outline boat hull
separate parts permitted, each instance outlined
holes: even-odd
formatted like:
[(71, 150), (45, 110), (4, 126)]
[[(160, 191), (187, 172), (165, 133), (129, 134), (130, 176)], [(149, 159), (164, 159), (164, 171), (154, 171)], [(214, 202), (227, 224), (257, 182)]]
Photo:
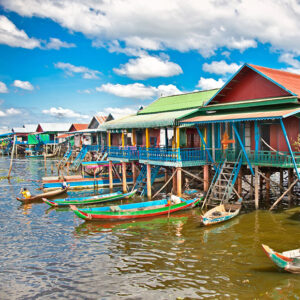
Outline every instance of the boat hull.
[(120, 192), (118, 192), (109, 194), (105, 194), (94, 196), (77, 198), (73, 198), (59, 199), (51, 201), (51, 200), (45, 198), (41, 199), (47, 204), (53, 207), (63, 206), (76, 205), (85, 205), (96, 204), (106, 202), (119, 200), (132, 197), (136, 192), (136, 190), (124, 194)]
[(71, 206), (71, 208), (78, 217), (88, 221), (95, 220), (107, 220), (112, 221), (125, 220), (145, 218), (171, 214), (177, 211), (183, 210), (189, 208), (195, 207), (203, 198), (197, 198), (190, 200), (183, 200), (181, 203), (168, 205), (168, 200), (160, 200), (123, 205), (118, 206), (120, 209), (120, 211), (112, 211), (111, 208), (113, 207), (100, 207), (102, 208), (80, 210), (75, 206)]
[[(289, 257), (285, 255), (282, 253), (276, 252), (266, 245), (262, 245), (263, 249), (267, 255), (277, 267), (288, 272), (296, 274), (300, 274), (300, 256), (298, 257)], [(300, 250), (299, 249), (297, 250), (292, 250), (294, 251), (298, 251), (299, 255), (300, 254)], [(288, 250), (287, 253), (289, 252)]]

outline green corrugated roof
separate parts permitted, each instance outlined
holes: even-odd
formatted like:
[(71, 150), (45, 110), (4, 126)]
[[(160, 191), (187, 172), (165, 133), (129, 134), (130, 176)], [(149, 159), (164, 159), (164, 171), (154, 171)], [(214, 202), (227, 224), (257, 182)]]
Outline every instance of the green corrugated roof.
[(133, 115), (125, 117), (121, 119), (110, 121), (102, 125), (105, 129), (109, 130), (116, 129), (121, 129), (144, 128), (148, 128), (161, 127), (174, 126), (178, 125), (176, 121), (192, 113), (197, 111), (197, 109), (190, 109), (188, 110), (174, 111), (170, 112), (166, 112), (151, 114)]
[(138, 113), (139, 115), (143, 114), (156, 113), (181, 110), (189, 109), (193, 108), (200, 107), (212, 97), (217, 93), (218, 89), (214, 89), (212, 90), (202, 91), (184, 94), (176, 95), (172, 96), (162, 97), (158, 99)]

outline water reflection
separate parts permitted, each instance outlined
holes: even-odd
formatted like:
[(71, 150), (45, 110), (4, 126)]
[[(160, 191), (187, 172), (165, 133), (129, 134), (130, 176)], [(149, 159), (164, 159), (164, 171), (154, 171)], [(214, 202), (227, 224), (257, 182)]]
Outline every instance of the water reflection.
[[(15, 162), (13, 178), (9, 184), (6, 180), (0, 181), (0, 232), (1, 236), (0, 251), (0, 299), (80, 299), (84, 298), (93, 299), (174, 299), (178, 298), (205, 299), (296, 299), (300, 294), (299, 276), (279, 271), (266, 256), (261, 249), (262, 242), (279, 251), (299, 247), (300, 236), (298, 214), (296, 210), (271, 213), (267, 211), (256, 211), (243, 214), (227, 223), (208, 228), (200, 226), (198, 209), (165, 217), (127, 222), (107, 223), (82, 222), (67, 208), (52, 209), (43, 203), (34, 203), (27, 206), (22, 205), (15, 199), (21, 187), (25, 185), (33, 191), (41, 185), (39, 181), (44, 174), (43, 161), (33, 160), (20, 160)], [(0, 161), (0, 170), (7, 170), (10, 161), (3, 157)], [(16, 178), (27, 179), (22, 181)]]

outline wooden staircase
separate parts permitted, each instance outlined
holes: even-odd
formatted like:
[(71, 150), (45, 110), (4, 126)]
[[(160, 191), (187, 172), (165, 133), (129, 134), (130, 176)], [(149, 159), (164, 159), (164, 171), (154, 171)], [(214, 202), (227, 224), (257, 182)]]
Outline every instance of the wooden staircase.
[(240, 153), (236, 162), (229, 162), (226, 160), (218, 166), (215, 175), (208, 191), (203, 205), (212, 206), (212, 207), (217, 206), (225, 202), (227, 202), (236, 194), (234, 191), (234, 185), (238, 176), (242, 163), (242, 157), (241, 153)]
[[(132, 190), (137, 189), (137, 193), (141, 195), (142, 196), (146, 194), (147, 190), (147, 167), (148, 166), (144, 165), (143, 166), (136, 181), (136, 183), (133, 188), (134, 189)], [(153, 166), (151, 169), (151, 186), (152, 186), (156, 178), (160, 168), (160, 166)]]

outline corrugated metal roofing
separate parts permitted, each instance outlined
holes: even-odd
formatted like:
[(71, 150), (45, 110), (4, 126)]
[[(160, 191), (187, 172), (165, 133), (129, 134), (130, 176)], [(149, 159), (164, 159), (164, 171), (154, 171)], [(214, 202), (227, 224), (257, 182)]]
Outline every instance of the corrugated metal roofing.
[(44, 132), (66, 132), (68, 131), (72, 124), (70, 123), (41, 123), (39, 124), (43, 131)]
[(12, 128), (12, 131), (15, 133), (30, 133), (33, 131), (29, 131), (27, 128), (21, 127), (14, 127), (16, 128)]
[(188, 124), (187, 123), (191, 124), (204, 123), (225, 122), (236, 121), (259, 120), (269, 119), (284, 118), (300, 113), (300, 108), (299, 106), (296, 108), (285, 109), (277, 110), (268, 110), (252, 112), (244, 112), (224, 114), (209, 114), (195, 117), (185, 120), (180, 123), (184, 124)]
[(183, 118), (189, 114), (197, 111), (197, 109), (190, 109), (188, 110), (184, 110), (168, 112), (157, 113), (153, 114), (135, 115), (128, 116), (117, 120), (110, 121), (104, 124), (102, 128), (109, 129), (120, 129), (143, 128), (149, 128), (162, 127), (173, 126), (177, 125), (177, 120)]
[(36, 132), (38, 124), (24, 124), (24, 126), (22, 126), (28, 130), (28, 132)]
[(300, 75), (293, 73), (288, 72), (265, 67), (250, 64), (248, 65), (262, 73), (266, 76), (270, 78), (283, 86), (288, 90), (294, 93), (299, 96), (300, 96)]
[(82, 124), (78, 123), (74, 123), (70, 126), (69, 131), (70, 131), (72, 127), (73, 126), (75, 130), (73, 131), (77, 131), (87, 129), (89, 124)]
[(156, 113), (189, 109), (200, 107), (214, 95), (215, 95), (218, 89), (212, 89), (214, 90), (200, 91), (196, 92), (177, 95), (170, 96), (166, 97), (162, 97), (158, 99), (148, 106), (139, 112), (138, 111), (138, 115), (152, 113)]
[(99, 123), (100, 124), (102, 124), (106, 121), (107, 117), (108, 116), (95, 116), (95, 117)]

